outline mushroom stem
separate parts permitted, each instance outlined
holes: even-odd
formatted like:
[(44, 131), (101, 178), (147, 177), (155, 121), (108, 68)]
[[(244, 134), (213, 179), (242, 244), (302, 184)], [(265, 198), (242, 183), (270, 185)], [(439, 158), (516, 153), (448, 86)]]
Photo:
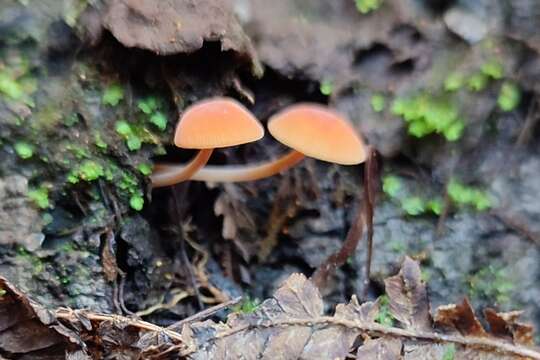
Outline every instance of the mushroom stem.
[(214, 149), (202, 149), (197, 154), (188, 164), (180, 166), (170, 166), (167, 171), (159, 171), (151, 176), (152, 185), (154, 188), (172, 185), (189, 179), (200, 169), (207, 163)]
[[(305, 155), (295, 150), (293, 150), (277, 159), (260, 164), (248, 166), (238, 165), (213, 166), (209, 165), (201, 169), (192, 176), (189, 180), (215, 182), (232, 182), (251, 181), (269, 177), (287, 169), (295, 165), (299, 162), (304, 159)], [(186, 166), (176, 165), (165, 165), (161, 164), (156, 166), (156, 172), (151, 176), (153, 187), (162, 186), (166, 181), (161, 180), (171, 178), (171, 174), (179, 172), (183, 172)]]

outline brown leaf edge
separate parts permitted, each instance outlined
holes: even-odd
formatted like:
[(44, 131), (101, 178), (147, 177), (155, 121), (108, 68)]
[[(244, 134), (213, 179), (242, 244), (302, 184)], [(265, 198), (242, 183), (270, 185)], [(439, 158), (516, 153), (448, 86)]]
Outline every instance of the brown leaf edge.
[(44, 353), (49, 354), (51, 359), (63, 357), (72, 353), (86, 354), (84, 343), (76, 333), (59, 322), (52, 312), (29, 299), (26, 295), (18, 290), (6, 279), (0, 276), (0, 354), (10, 354), (15, 356), (38, 357)]

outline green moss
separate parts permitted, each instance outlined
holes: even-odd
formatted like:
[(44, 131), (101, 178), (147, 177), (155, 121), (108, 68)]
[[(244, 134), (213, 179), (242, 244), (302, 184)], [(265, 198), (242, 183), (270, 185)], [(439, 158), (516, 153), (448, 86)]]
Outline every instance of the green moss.
[(43, 186), (39, 187), (40, 188), (30, 190), (28, 193), (28, 198), (33, 201), (35, 205), (41, 209), (46, 209), (50, 207), (51, 205), (49, 198), (49, 191), (47, 187)]
[(394, 319), (391, 313), (389, 303), (389, 299), (387, 295), (384, 295), (379, 298), (379, 310), (377, 315), (374, 321), (384, 326), (391, 327), (394, 325)]
[(436, 199), (432, 199), (426, 202), (426, 209), (430, 211), (434, 214), (436, 215), (440, 215), (442, 212), (443, 206), (443, 202), (441, 199), (437, 198)]
[(106, 150), (108, 147), (107, 143), (105, 143), (100, 133), (99, 132), (95, 132), (94, 135), (94, 143), (96, 146), (97, 147), (103, 150)]
[(376, 112), (381, 112), (384, 110), (385, 104), (385, 99), (383, 95), (381, 94), (374, 94), (371, 98), (370, 102), (372, 109)]
[(116, 122), (116, 127), (115, 125), (116, 132), (124, 138), (126, 142), (127, 148), (131, 151), (139, 150), (142, 146), (142, 142), (141, 138), (137, 135), (131, 125), (124, 120), (119, 120), (121, 121)]
[(472, 91), (478, 92), (483, 90), (487, 87), (489, 80), (488, 76), (481, 72), (479, 72), (474, 74), (468, 79), (467, 84), (468, 88)]
[(495, 60), (491, 60), (481, 66), (481, 72), (488, 77), (489, 77), (496, 80), (501, 79), (504, 75), (504, 70), (503, 66), (499, 62)]
[(144, 198), (139, 194), (135, 194), (133, 195), (132, 195), (129, 202), (131, 207), (132, 208), (137, 211), (143, 210), (142, 209), (144, 205)]
[(461, 135), (465, 126), (459, 115), (459, 111), (455, 103), (445, 96), (435, 96), (424, 92), (409, 98), (397, 98), (392, 105), (392, 112), (396, 115), (401, 116), (408, 125), (408, 133), (415, 137), (420, 138), (433, 133), (442, 134), (448, 141), (456, 141)]
[(236, 313), (247, 314), (249, 314), (255, 312), (260, 305), (260, 300), (256, 299), (252, 299), (248, 296), (249, 297), (244, 298), (241, 303), (236, 305), (232, 307), (232, 311)]
[(465, 123), (461, 120), (460, 119), (456, 119), (447, 127), (443, 130), (443, 135), (446, 139), (448, 141), (452, 142), (456, 141), (461, 138), (463, 132), (465, 127)]
[(159, 103), (156, 97), (154, 96), (150, 96), (146, 98), (138, 101), (137, 106), (142, 112), (148, 115), (152, 114), (155, 111), (159, 108)]
[(507, 81), (502, 84), (499, 95), (497, 101), (499, 108), (503, 111), (511, 111), (515, 109), (519, 105), (521, 98), (521, 93), (517, 85), (511, 82)]
[(443, 355), (441, 360), (455, 360), (456, 350), (455, 344), (449, 344), (445, 346)]
[(20, 100), (24, 97), (24, 92), (22, 86), (6, 71), (0, 71), (0, 93), (4, 94), (9, 98), (13, 100)]
[(155, 113), (151, 115), (150, 120), (151, 123), (155, 125), (158, 129), (162, 130), (162, 131), (166, 129), (167, 123), (167, 119), (165, 115), (160, 111), (156, 111)]
[(358, 11), (362, 14), (367, 14), (378, 9), (382, 4), (383, 0), (355, 0), (356, 7)]
[(464, 84), (464, 78), (462, 74), (456, 73), (452, 73), (445, 79), (444, 86), (445, 90), (448, 91), (455, 91), (461, 88)]
[(106, 87), (102, 96), (102, 103), (106, 105), (115, 106), (123, 99), (124, 95), (124, 91), (121, 85), (117, 83), (113, 83)]
[(320, 91), (323, 95), (328, 96), (329, 96), (332, 94), (333, 90), (333, 84), (332, 82), (328, 80), (325, 80), (321, 82), (320, 87)]
[(402, 200), (401, 205), (402, 209), (409, 215), (414, 216), (420, 215), (425, 212), (425, 202), (421, 198), (417, 196), (412, 196), (414, 197), (408, 197)]
[(72, 113), (64, 118), (64, 125), (68, 127), (69, 127), (73, 126), (79, 122), (79, 118), (77, 114), (76, 113)]
[(137, 168), (141, 174), (142, 174), (146, 176), (150, 175), (152, 172), (152, 167), (151, 165), (146, 163), (142, 163), (137, 166)]
[(28, 159), (32, 157), (34, 149), (33, 145), (30, 144), (22, 141), (20, 142), (15, 143), (14, 148), (16, 153), (20, 158), (24, 159)]
[(466, 186), (455, 180), (451, 180), (449, 184), (447, 190), (448, 194), (450, 198), (456, 205), (461, 206), (471, 206), (478, 211), (483, 211), (489, 209), (491, 206), (491, 201), (489, 197), (485, 192), (473, 187)]
[(397, 176), (391, 175), (387, 175), (383, 177), (383, 192), (389, 196), (392, 197), (396, 197), (398, 194), (402, 186), (401, 181)]
[(132, 132), (131, 125), (124, 120), (121, 120), (116, 122), (115, 127), (116, 132), (122, 136), (126, 137), (130, 135)]
[(509, 303), (514, 285), (507, 275), (507, 271), (503, 267), (490, 265), (481, 269), (472, 275), (470, 277), (468, 281), (470, 286), (470, 296), (473, 298), (483, 298), (491, 300), (495, 300), (499, 304)]
[(78, 174), (81, 179), (87, 181), (92, 181), (97, 179), (100, 177), (104, 176), (104, 169), (100, 164), (95, 161), (91, 160), (85, 160), (80, 166), (78, 170)]

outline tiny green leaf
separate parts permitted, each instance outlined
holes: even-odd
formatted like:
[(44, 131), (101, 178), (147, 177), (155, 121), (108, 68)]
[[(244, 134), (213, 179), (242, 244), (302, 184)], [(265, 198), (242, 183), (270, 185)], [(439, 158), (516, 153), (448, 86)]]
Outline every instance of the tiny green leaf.
[(129, 150), (131, 151), (135, 151), (140, 149), (142, 145), (142, 141), (141, 140), (138, 136), (131, 134), (130, 134), (127, 139), (126, 143)]
[(158, 103), (157, 99), (153, 96), (150, 96), (143, 100), (140, 100), (137, 105), (140, 110), (144, 113), (149, 115), (150, 114), (155, 111), (158, 107)]
[(43, 186), (39, 187), (41, 188), (30, 190), (28, 193), (28, 198), (29, 198), (41, 209), (45, 209), (49, 207), (50, 205), (49, 196), (49, 192), (47, 188)]
[(106, 105), (115, 106), (123, 99), (124, 93), (123, 89), (120, 84), (114, 83), (105, 88), (102, 98), (102, 103)]
[(150, 118), (150, 122), (158, 127), (162, 131), (166, 129), (167, 123), (167, 119), (165, 115), (162, 112), (158, 111), (157, 110)]
[(382, 0), (355, 0), (356, 7), (358, 11), (362, 14), (367, 14), (372, 11), (376, 10), (381, 6), (382, 2)]
[(372, 109), (376, 112), (381, 112), (384, 110), (385, 104), (385, 99), (383, 95), (381, 94), (374, 94), (371, 98), (370, 102), (371, 104)]
[(442, 358), (442, 360), (455, 360), (456, 348), (454, 344), (449, 344), (445, 346), (444, 352)]
[(385, 193), (391, 197), (395, 197), (398, 195), (399, 191), (401, 188), (401, 183), (400, 179), (396, 176), (392, 175), (385, 175), (383, 179), (383, 189), (384, 193)]
[(468, 79), (467, 84), (470, 90), (477, 92), (481, 91), (486, 88), (489, 79), (484, 73), (480, 72), (475, 74), (474, 74)]
[(24, 91), (21, 85), (14, 80), (7, 72), (0, 72), (0, 93), (2, 93), (13, 100), (20, 100), (24, 95)]
[(98, 163), (92, 160), (85, 160), (81, 165), (79, 169), (79, 174), (80, 178), (86, 181), (91, 181), (95, 180), (104, 175), (104, 170), (102, 166)]
[(20, 158), (24, 159), (28, 159), (32, 157), (33, 155), (33, 147), (31, 144), (24, 142), (16, 142), (14, 146), (15, 151)]
[(143, 197), (139, 194), (134, 194), (136, 195), (132, 195), (129, 202), (131, 207), (132, 208), (137, 211), (143, 210), (142, 209), (144, 205), (144, 201)]
[(142, 163), (137, 166), (137, 168), (143, 175), (147, 176), (151, 174), (152, 172), (152, 167), (151, 165), (146, 163)]
[(504, 82), (501, 87), (499, 95), (497, 101), (499, 108), (504, 111), (511, 111), (515, 109), (519, 105), (521, 98), (521, 93), (518, 87), (514, 83), (508, 82)]
[(422, 214), (425, 210), (425, 205), (423, 201), (420, 197), (410, 197), (403, 200), (401, 206), (402, 204), (402, 209), (409, 215), (414, 216)]
[(464, 82), (464, 76), (458, 73), (451, 73), (446, 79), (444, 83), (444, 86), (445, 90), (450, 91), (455, 91), (462, 87)]
[(443, 134), (448, 141), (454, 141), (458, 140), (461, 136), (463, 132), (465, 125), (463, 121), (459, 120), (458, 120), (454, 122), (449, 126), (443, 130)]
[(117, 133), (125, 137), (126, 137), (133, 133), (132, 132), (131, 126), (126, 121), (122, 120), (116, 122), (115, 127)]
[(482, 65), (481, 70), (481, 72), (487, 76), (497, 80), (502, 78), (504, 74), (504, 69), (502, 65), (498, 62), (496, 60), (492, 60)]
[(332, 94), (333, 90), (333, 84), (331, 81), (327, 80), (323, 80), (320, 85), (320, 91), (323, 95), (328, 96), (329, 96)]
[(436, 215), (440, 215), (442, 213), (443, 203), (441, 199), (431, 199), (433, 200), (429, 200), (426, 204), (426, 208)]

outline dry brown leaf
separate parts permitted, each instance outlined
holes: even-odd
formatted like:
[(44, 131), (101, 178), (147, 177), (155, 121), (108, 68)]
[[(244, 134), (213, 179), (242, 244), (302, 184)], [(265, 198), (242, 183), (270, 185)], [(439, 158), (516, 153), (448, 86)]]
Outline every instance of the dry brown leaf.
[(16, 357), (37, 358), (44, 353), (50, 354), (48, 359), (63, 359), (67, 350), (83, 349), (82, 341), (76, 334), (56, 321), (53, 314), (27, 298), (24, 294), (20, 292), (5, 279), (0, 276), (0, 353), (11, 354)]
[[(378, 302), (360, 304), (354, 295), (348, 304), (338, 305), (334, 316), (324, 316), (322, 298), (315, 285), (302, 274), (293, 274), (285, 281), (272, 298), (265, 301), (252, 313), (232, 313), (225, 323), (216, 323), (210, 320), (199, 322), (184, 322), (181, 334), (138, 319), (79, 310), (59, 309), (53, 314), (32, 303), (7, 283), (0, 284), (5, 292), (0, 300), (0, 348), (2, 352), (32, 348), (31, 358), (64, 359), (88, 359), (87, 353), (95, 358), (136, 359), (167, 359), (174, 358), (209, 359), (344, 359), (356, 353), (358, 359), (490, 359), (518, 359), (527, 358), (540, 360), (540, 353), (533, 348), (511, 343), (503, 332), (508, 331), (514, 338), (531, 336), (530, 329), (517, 323), (519, 312), (497, 314), (488, 310), (494, 332), (505, 337), (485, 333), (482, 337), (477, 336), (478, 330), (474, 330), (472, 335), (446, 334), (435, 328), (406, 328), (388, 327), (375, 322), (380, 308)], [(438, 313), (439, 325), (469, 331), (479, 325), (468, 302), (443, 308)], [(417, 293), (423, 284), (412, 286), (417, 280), (418, 263), (406, 260), (400, 273), (402, 286), (406, 285), (409, 292)], [(407, 309), (419, 309), (413, 301), (424, 301), (424, 297), (409, 295)], [(401, 324), (419, 324), (416, 316), (424, 311), (410, 311), (414, 319)], [(360, 335), (364, 341), (358, 349), (354, 349)], [(400, 291), (397, 295), (403, 304), (403, 295)]]
[(402, 347), (402, 342), (400, 339), (390, 338), (380, 338), (373, 340), (367, 340), (363, 345), (359, 347), (356, 356), (358, 360), (370, 359), (385, 360), (397, 360), (402, 359), (401, 353)]
[(486, 333), (482, 325), (476, 317), (470, 304), (466, 297), (461, 304), (457, 305), (453, 304), (442, 306), (436, 309), (435, 321), (438, 325), (459, 331), (461, 334), (475, 336), (486, 336)]
[(385, 283), (386, 291), (389, 297), (389, 304), (392, 315), (408, 329), (423, 330), (428, 330), (432, 328), (431, 323), (431, 317), (429, 311), (429, 305), (425, 283), (421, 279), (421, 273), (419, 264), (408, 257), (406, 257), (399, 273), (395, 276), (385, 279)]
[[(230, 316), (226, 325), (220, 324), (205, 323), (205, 328), (198, 324), (193, 324), (181, 334), (186, 337), (187, 344), (194, 345), (198, 350), (188, 356), (193, 359), (232, 359), (242, 357), (250, 359), (262, 358), (267, 359), (344, 359), (349, 352), (357, 332), (353, 330), (338, 326), (310, 326), (309, 320), (318, 318), (323, 315), (323, 304), (321, 296), (316, 287), (302, 274), (292, 274), (276, 292), (273, 298), (265, 301), (253, 314), (234, 314)], [(263, 327), (273, 322), (290, 320), (299, 321), (304, 325), (285, 327)], [(214, 335), (213, 341), (205, 344), (197, 334), (202, 333)], [(264, 326), (258, 329), (258, 325)]]
[(484, 315), (490, 326), (490, 332), (497, 336), (507, 336), (513, 339), (515, 343), (517, 343), (530, 346), (533, 345), (533, 326), (518, 322), (519, 317), (522, 315), (523, 311), (517, 311), (498, 313), (492, 309), (488, 308), (484, 310)]

